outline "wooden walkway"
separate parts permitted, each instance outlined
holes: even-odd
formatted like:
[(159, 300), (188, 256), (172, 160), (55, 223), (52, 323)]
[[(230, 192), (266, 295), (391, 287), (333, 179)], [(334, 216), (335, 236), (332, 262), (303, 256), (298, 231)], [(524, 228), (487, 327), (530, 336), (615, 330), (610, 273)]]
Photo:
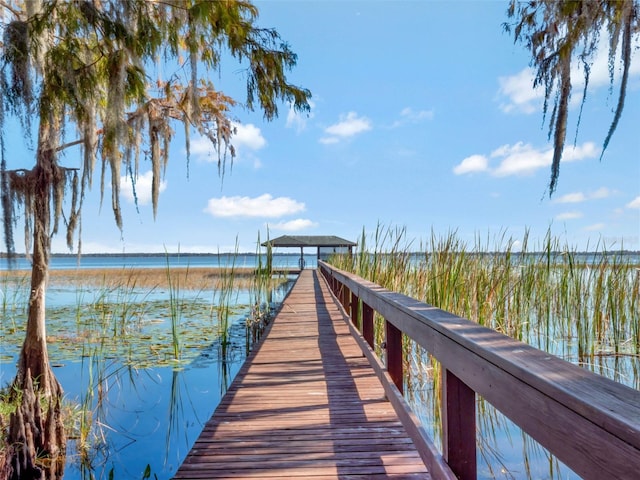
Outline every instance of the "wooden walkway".
[(247, 360), (176, 474), (175, 479), (242, 478), (302, 478), (306, 479), (365, 478), (431, 478), (426, 468), (389, 402), (377, 377), (350, 333), (342, 312), (315, 270), (304, 270), (283, 305), (262, 342)]

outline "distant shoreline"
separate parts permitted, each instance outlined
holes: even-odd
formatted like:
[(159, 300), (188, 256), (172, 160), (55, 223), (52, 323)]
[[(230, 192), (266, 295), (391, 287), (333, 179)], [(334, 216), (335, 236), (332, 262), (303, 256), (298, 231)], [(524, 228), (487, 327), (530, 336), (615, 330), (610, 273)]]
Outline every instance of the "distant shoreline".
[[(161, 252), (151, 252), (149, 253), (83, 253), (79, 255), (76, 253), (52, 253), (51, 258), (62, 258), (85, 257), (90, 258), (101, 257), (105, 258), (114, 257), (122, 257), (126, 258), (137, 257), (145, 257), (149, 258), (164, 257), (173, 257), (177, 256), (184, 257), (227, 257), (231, 256), (256, 257), (266, 255), (266, 253), (244, 252), (209, 253)], [(553, 255), (559, 255), (569, 253), (576, 255), (640, 255), (640, 250), (608, 250), (606, 251), (554, 251), (550, 252)], [(290, 256), (299, 257), (300, 253), (297, 249), (293, 252), (283, 252), (279, 250), (275, 255), (280, 256)], [(502, 251), (478, 252), (472, 252), (466, 251), (467, 254), (472, 253), (476, 255), (489, 255), (502, 254), (507, 253)], [(527, 251), (526, 255), (547, 255), (549, 252), (543, 251)], [(423, 255), (431, 252), (402, 252), (411, 255)], [(17, 253), (14, 258), (28, 258), (24, 253)], [(8, 258), (7, 252), (0, 252), (0, 258)], [(523, 252), (515, 251), (511, 251), (510, 255), (519, 255)], [(316, 252), (305, 252), (305, 255), (314, 255)]]
[[(255, 252), (237, 253), (233, 252), (221, 253), (195, 253), (173, 252), (166, 253), (157, 252), (153, 253), (83, 253), (79, 255), (81, 257), (164, 257), (168, 256), (201, 257), (240, 256), (259, 256)], [(77, 253), (52, 253), (50, 257), (65, 258), (69, 258), (78, 257)], [(287, 256), (285, 255), (299, 256), (299, 252), (295, 253), (278, 252), (277, 255)], [(19, 253), (14, 256), (17, 258), (28, 258), (24, 253)], [(8, 258), (7, 252), (0, 252), (0, 258)], [(259, 255), (265, 255), (264, 253)]]
[[(232, 275), (228, 268), (218, 267), (172, 267), (168, 270), (160, 268), (136, 267), (118, 268), (54, 269), (48, 272), (50, 285), (70, 285), (119, 286), (123, 285), (149, 288), (168, 287), (171, 282), (183, 289), (205, 288), (219, 288), (222, 282), (233, 276), (237, 285), (247, 288), (251, 286), (256, 273), (256, 268), (235, 268)], [(0, 270), (0, 281), (7, 281), (26, 282), (30, 275), (30, 270), (22, 269), (20, 270)], [(285, 281), (286, 276), (281, 276), (272, 280), (277, 283)]]

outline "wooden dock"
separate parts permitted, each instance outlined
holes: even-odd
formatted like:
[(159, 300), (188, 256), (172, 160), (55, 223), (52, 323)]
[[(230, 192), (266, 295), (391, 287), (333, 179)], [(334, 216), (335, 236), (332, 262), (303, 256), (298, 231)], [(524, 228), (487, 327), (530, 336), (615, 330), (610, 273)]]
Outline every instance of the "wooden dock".
[(303, 270), (262, 342), (247, 360), (176, 474), (175, 479), (242, 478), (297, 478), (314, 479), (353, 478), (431, 478), (416, 449), (385, 395), (380, 382), (349, 331), (342, 311), (315, 270)]

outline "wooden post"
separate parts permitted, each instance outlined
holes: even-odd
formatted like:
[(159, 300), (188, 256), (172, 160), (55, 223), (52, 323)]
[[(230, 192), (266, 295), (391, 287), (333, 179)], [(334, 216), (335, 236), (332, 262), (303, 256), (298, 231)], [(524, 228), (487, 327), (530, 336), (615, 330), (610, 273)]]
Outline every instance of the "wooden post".
[(348, 294), (348, 290), (345, 284), (344, 283), (340, 283), (339, 289), (340, 289), (339, 299), (342, 306), (345, 311), (348, 312), (347, 308), (348, 306), (347, 298)]
[(372, 308), (367, 304), (363, 302), (362, 309), (362, 332), (363, 336), (371, 348), (374, 348), (374, 328), (373, 324), (374, 312)]
[(386, 340), (386, 358), (387, 370), (399, 391), (403, 394), (403, 369), (402, 346), (402, 332), (390, 322), (385, 320)]
[(357, 295), (353, 292), (351, 292), (351, 302), (350, 313), (352, 324), (360, 331), (359, 312), (359, 299)]
[(477, 476), (476, 447), (476, 425), (475, 392), (453, 374), (447, 370), (443, 368), (442, 379), (443, 396), (442, 405), (443, 456), (456, 476), (462, 480), (475, 480)]

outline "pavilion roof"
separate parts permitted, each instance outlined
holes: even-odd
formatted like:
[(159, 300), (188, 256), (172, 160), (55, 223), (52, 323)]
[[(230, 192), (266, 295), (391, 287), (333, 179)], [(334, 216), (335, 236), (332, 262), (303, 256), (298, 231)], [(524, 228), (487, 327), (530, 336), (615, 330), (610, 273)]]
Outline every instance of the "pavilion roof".
[(304, 236), (296, 235), (284, 235), (267, 241), (262, 243), (262, 246), (266, 246), (269, 244), (273, 247), (341, 247), (356, 246), (357, 244), (348, 240), (335, 236), (325, 235), (327, 236), (319, 235)]

